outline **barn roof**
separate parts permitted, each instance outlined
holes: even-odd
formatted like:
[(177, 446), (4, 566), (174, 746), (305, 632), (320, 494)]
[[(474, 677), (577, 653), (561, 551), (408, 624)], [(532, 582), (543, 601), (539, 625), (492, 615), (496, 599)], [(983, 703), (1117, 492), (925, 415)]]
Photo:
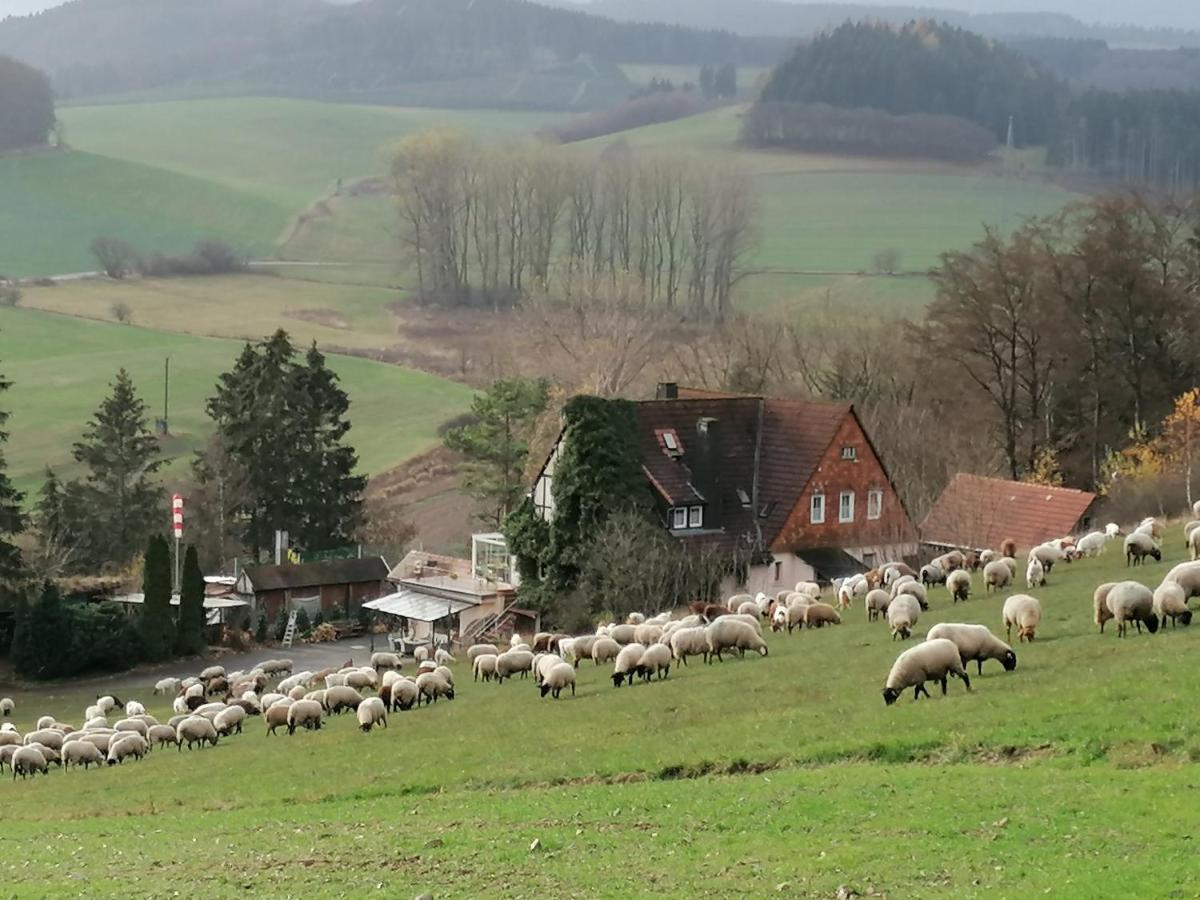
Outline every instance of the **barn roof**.
[(921, 540), (926, 543), (977, 549), (998, 548), (1004, 540), (1013, 539), (1019, 548), (1027, 548), (1047, 540), (1072, 534), (1097, 498), (1095, 494), (1075, 489), (1047, 486), (959, 473), (944, 490), (921, 525)]
[(243, 572), (256, 592), (334, 585), (385, 581), (388, 574), (387, 564), (381, 557), (374, 556), (357, 559), (341, 559), (298, 564), (247, 566)]

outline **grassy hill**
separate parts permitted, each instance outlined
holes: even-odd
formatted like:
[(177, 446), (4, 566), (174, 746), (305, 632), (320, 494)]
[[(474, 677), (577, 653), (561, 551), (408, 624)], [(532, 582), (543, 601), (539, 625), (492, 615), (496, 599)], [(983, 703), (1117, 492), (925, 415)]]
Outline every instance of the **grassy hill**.
[[(1188, 896), (1194, 880), (1193, 830), (1200, 723), (1186, 713), (1200, 633), (1196, 626), (1118, 639), (1111, 625), (1100, 635), (1091, 622), (1091, 592), (1096, 583), (1135, 575), (1153, 585), (1182, 554), (1182, 538), (1171, 528), (1164, 563), (1127, 571), (1115, 546), (1103, 557), (1056, 568), (1040, 597), (1046, 611), (1035, 643), (1019, 646), (1015, 673), (988, 662), (969, 693), (952, 679), (949, 695), (884, 707), (879, 691), (901, 645), (856, 605), (837, 629), (769, 636), (770, 656), (675, 668), (665, 682), (613, 689), (606, 666), (580, 665), (578, 696), (542, 701), (529, 681), (477, 685), (460, 659), (456, 700), (392, 716), (389, 729), (364, 735), (344, 715), (317, 732), (264, 737), (261, 719), (249, 719), (245, 733), (199, 752), (156, 751), (145, 761), (93, 772), (58, 771), (30, 782), (0, 780), (12, 892), (71, 890), (84, 872), (100, 894), (125, 891), (117, 876), (137, 867), (140, 890), (158, 895), (184, 884), (221, 898), (253, 889), (274, 894), (328, 896), (374, 892), (444, 896), (782, 896), (829, 898), (844, 884), (863, 897)], [(41, 713), (75, 723), (98, 686), (60, 685), (16, 694), (18, 728), (27, 729)], [(917, 633), (940, 621), (982, 621), (1002, 636), (1001, 597), (980, 595), (955, 608), (939, 587)], [(218, 865), (197, 847), (241, 847), (238, 866)], [(169, 714), (147, 676), (135, 696), (163, 719)]]
[[(168, 482), (172, 473), (181, 473), (210, 429), (203, 402), (211, 395), (218, 375), (230, 367), (241, 347), (237, 342), (172, 334), (21, 309), (0, 309), (0, 371), (14, 384), (1, 400), (12, 415), (8, 425), (11, 436), (5, 450), (11, 475), (23, 490), (36, 490), (46, 464), (72, 475), (71, 446), (107, 391), (107, 384), (121, 366), (130, 372), (153, 417), (162, 414), (164, 358), (171, 357), (170, 436), (163, 444), (164, 456), (177, 461), (166, 469)], [(332, 355), (330, 363), (350, 396), (352, 431), (349, 438), (358, 451), (362, 472), (380, 473), (437, 444), (437, 426), (468, 408), (471, 394), (467, 387), (427, 374), (359, 358)]]

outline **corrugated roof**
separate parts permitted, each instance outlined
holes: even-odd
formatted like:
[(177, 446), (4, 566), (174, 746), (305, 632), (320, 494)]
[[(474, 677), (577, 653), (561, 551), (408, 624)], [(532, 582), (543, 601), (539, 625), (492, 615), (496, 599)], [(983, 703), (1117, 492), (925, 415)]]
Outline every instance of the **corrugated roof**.
[(935, 503), (920, 528), (922, 542), (979, 549), (998, 548), (1004, 540), (1013, 539), (1022, 550), (1050, 539), (1070, 535), (1096, 499), (1096, 495), (1085, 491), (1040, 485), (959, 473), (952, 480)]
[(377, 599), (363, 603), (363, 607), (388, 614), (426, 622), (432, 622), (472, 607), (474, 604), (456, 600), (437, 597), (411, 590), (401, 590)]
[(374, 556), (357, 559), (329, 560), (310, 563), (280, 565), (248, 566), (243, 570), (256, 592), (342, 584), (352, 584), (387, 580), (388, 568), (382, 557)]

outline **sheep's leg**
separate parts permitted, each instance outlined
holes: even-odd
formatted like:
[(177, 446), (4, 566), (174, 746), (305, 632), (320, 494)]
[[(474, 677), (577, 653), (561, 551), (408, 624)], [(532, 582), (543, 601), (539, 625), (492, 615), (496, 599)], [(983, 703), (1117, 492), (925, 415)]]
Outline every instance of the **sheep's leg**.
[[(982, 672), (982, 660), (977, 660), (977, 674), (981, 676)], [(965, 662), (964, 665), (965, 668)]]
[(940, 683), (943, 696), (947, 695), (948, 681), (948, 676), (944, 674), (940, 679)]

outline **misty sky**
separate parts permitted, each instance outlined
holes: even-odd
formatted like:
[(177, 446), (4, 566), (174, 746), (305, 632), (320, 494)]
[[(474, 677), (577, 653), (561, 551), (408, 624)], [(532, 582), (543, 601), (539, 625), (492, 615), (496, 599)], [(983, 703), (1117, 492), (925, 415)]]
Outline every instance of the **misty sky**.
[[(1113, 23), (1127, 22), (1147, 26), (1200, 29), (1200, 3), (1195, 0), (1140, 0), (1135, 5), (1126, 0), (924, 0), (924, 4), (915, 0), (911, 3), (895, 5), (924, 5), (967, 10), (973, 12), (1050, 11), (1067, 13), (1087, 22), (1099, 21)], [(0, 18), (9, 15), (21, 15), (59, 5), (63, 0), (0, 0)], [(728, 0), (732, 5), (738, 0)]]

